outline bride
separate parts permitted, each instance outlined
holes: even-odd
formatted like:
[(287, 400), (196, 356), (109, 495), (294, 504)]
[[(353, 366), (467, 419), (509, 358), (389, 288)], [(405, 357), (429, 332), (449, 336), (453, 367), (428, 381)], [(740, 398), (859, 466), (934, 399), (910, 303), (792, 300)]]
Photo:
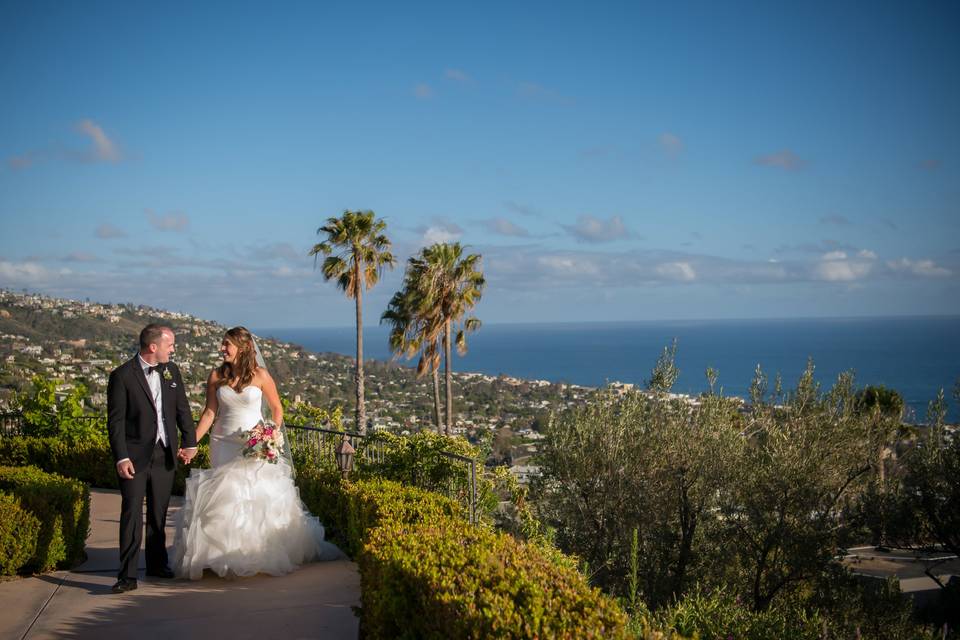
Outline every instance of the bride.
[(250, 576), (259, 573), (282, 575), (311, 560), (343, 558), (339, 549), (324, 540), (324, 527), (305, 510), (293, 481), (292, 462), (288, 454), (275, 463), (243, 455), (246, 441), (241, 434), (251, 429), (262, 419), (262, 404), (266, 404), (275, 423), (282, 426), (283, 412), (275, 383), (265, 367), (251, 333), (244, 326), (227, 330), (221, 345), (222, 364), (210, 373), (207, 383), (206, 405), (196, 429), (197, 441), (210, 430), (210, 470), (193, 469), (186, 482), (185, 501), (178, 517), (174, 545), (174, 573), (179, 577), (201, 579), (204, 569), (210, 569), (222, 577)]

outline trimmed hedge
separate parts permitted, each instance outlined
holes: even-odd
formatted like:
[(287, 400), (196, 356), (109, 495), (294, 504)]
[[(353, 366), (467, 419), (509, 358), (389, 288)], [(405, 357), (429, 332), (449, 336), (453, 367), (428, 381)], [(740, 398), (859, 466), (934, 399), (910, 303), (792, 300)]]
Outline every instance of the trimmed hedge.
[(626, 638), (626, 616), (614, 601), (588, 585), (577, 571), (556, 564), (544, 556), (537, 547), (519, 542), (511, 536), (477, 527), (462, 521), (443, 519), (436, 522), (411, 525), (394, 524), (373, 530), (358, 560), (362, 583), (363, 630), (371, 638)]
[(0, 493), (0, 575), (13, 575), (31, 559), (35, 554), (40, 527), (40, 521), (30, 512), (22, 508), (20, 500), (16, 496), (5, 493)]
[(39, 520), (40, 526), (34, 553), (23, 568), (28, 571), (46, 571), (58, 567), (67, 567), (83, 560), (85, 556), (84, 546), (89, 530), (90, 495), (88, 487), (80, 481), (43, 471), (34, 467), (0, 467), (0, 490), (15, 495), (20, 501), (22, 508), (30, 512)]
[[(0, 465), (17, 466), (35, 466), (45, 471), (56, 473), (83, 481), (95, 487), (119, 489), (119, 482), (109, 446), (90, 441), (68, 442), (55, 437), (0, 437)], [(183, 495), (186, 478), (189, 474), (189, 467), (179, 464), (177, 470), (173, 491), (174, 495)], [(209, 468), (209, 446), (202, 443), (191, 467)]]
[(330, 535), (358, 563), (362, 587), (362, 636), (369, 638), (626, 638), (626, 616), (615, 602), (587, 584), (570, 559), (536, 545), (519, 542), (510, 535), (468, 524), (460, 504), (438, 494), (380, 478), (343, 483), (332, 473), (307, 469), (299, 471), (296, 480), (304, 503), (325, 525)]
[(342, 483), (338, 473), (307, 468), (297, 471), (296, 482), (302, 499), (309, 510), (322, 521), (330, 537), (352, 558), (361, 551), (369, 531), (385, 523), (411, 523), (436, 521), (440, 519), (465, 517), (459, 504), (441, 495), (383, 479), (374, 479)]

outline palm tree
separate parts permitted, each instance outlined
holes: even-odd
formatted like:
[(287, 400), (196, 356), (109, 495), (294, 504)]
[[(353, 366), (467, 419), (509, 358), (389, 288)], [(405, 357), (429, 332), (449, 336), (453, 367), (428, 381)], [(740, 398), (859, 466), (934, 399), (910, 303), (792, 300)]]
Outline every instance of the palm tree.
[(480, 300), (485, 283), (485, 279), (479, 267), (481, 258), (479, 254), (463, 255), (463, 247), (458, 243), (437, 243), (421, 250), (420, 254), (409, 261), (408, 276), (415, 285), (416, 314), (429, 329), (426, 336), (435, 343), (442, 333), (444, 358), (446, 403), (445, 420), (445, 432), (448, 436), (453, 424), (452, 346), (456, 344), (458, 353), (464, 356), (467, 350), (466, 333), (477, 330), (481, 324), (479, 318), (465, 316)]
[(438, 371), (441, 358), (436, 329), (416, 313), (421, 304), (417, 298), (416, 283), (411, 280), (408, 270), (402, 290), (395, 293), (381, 319), (381, 324), (388, 321), (392, 327), (389, 336), (390, 349), (398, 356), (404, 356), (408, 359), (420, 353), (420, 358), (417, 367), (417, 378), (421, 377), (429, 370), (432, 375), (434, 403), (434, 423), (438, 433), (442, 433), (442, 426)]
[[(347, 297), (355, 300), (356, 309), (357, 355), (355, 380), (357, 401), (355, 420), (356, 431), (364, 435), (366, 431), (366, 422), (364, 400), (362, 300), (364, 288), (368, 289), (376, 285), (385, 267), (393, 268), (397, 261), (391, 252), (391, 242), (385, 234), (386, 224), (383, 220), (377, 220), (373, 211), (355, 211), (345, 210), (341, 217), (331, 217), (317, 231), (317, 235), (326, 234), (325, 240), (313, 246), (308, 255), (315, 256), (315, 266), (320, 254), (327, 256), (322, 263), (321, 271), (325, 280), (336, 280), (338, 287), (346, 293)], [(339, 248), (339, 253), (332, 255)]]

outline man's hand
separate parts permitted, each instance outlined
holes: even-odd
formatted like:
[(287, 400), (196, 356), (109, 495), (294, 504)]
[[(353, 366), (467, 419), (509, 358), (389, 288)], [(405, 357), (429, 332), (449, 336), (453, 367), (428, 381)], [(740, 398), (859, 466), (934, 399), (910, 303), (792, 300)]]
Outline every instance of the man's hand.
[(187, 449), (180, 449), (177, 454), (179, 459), (185, 464), (189, 464), (195, 456), (197, 452), (197, 448), (189, 448)]
[(127, 459), (117, 463), (117, 471), (120, 478), (130, 480), (134, 478), (135, 471), (134, 466), (131, 460)]

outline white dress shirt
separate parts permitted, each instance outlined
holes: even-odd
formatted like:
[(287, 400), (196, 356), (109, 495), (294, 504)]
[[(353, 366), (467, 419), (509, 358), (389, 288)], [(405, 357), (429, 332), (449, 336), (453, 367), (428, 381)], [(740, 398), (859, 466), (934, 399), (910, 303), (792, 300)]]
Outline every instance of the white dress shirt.
[(162, 404), (162, 390), (161, 377), (159, 371), (149, 371), (153, 365), (147, 363), (138, 353), (138, 361), (142, 368), (152, 395), (154, 405), (157, 415), (157, 434), (156, 441), (164, 446), (167, 446), (167, 436), (164, 423)]

